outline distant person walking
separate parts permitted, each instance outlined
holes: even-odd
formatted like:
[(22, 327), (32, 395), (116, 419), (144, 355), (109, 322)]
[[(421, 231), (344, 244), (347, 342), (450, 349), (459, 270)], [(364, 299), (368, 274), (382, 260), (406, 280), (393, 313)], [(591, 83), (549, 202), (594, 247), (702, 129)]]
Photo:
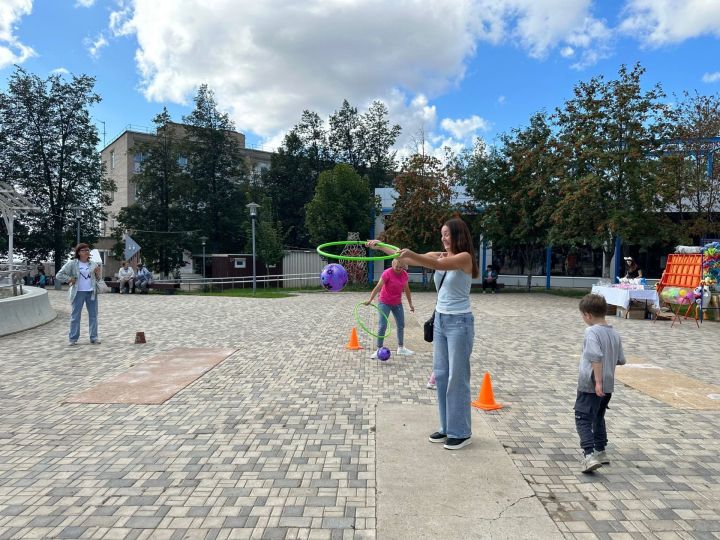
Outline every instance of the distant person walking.
[(90, 249), (87, 243), (79, 243), (75, 249), (75, 258), (65, 264), (57, 274), (56, 279), (63, 283), (70, 283), (69, 298), (72, 306), (69, 337), (68, 345), (72, 346), (76, 345), (80, 335), (80, 325), (83, 305), (87, 307), (89, 322), (89, 339), (92, 344), (99, 344), (98, 333), (98, 310), (97, 285), (101, 270), (99, 265), (95, 262), (90, 260)]

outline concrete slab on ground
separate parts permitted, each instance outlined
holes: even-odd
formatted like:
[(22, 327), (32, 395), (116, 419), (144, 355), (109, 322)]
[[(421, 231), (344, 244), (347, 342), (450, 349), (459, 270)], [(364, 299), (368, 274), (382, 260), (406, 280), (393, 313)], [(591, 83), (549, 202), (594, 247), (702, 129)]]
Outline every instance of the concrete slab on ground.
[(436, 423), (437, 407), (417, 404), (379, 404), (376, 414), (377, 482), (377, 536), (383, 540), (416, 538), (481, 538), (485, 539), (564, 538), (559, 530), (493, 433), (481, 413), (473, 412), (473, 444), (458, 451), (445, 450), (442, 444), (431, 444), (427, 438)]

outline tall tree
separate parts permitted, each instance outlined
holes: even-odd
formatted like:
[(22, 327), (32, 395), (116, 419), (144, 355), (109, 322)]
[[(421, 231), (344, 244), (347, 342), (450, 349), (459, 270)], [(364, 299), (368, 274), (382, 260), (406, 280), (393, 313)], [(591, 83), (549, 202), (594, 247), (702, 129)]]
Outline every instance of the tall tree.
[(531, 117), (529, 127), (515, 130), (501, 137), (502, 149), (488, 152), (482, 143), (477, 144), (466, 171), (466, 181), (469, 191), (483, 208), (479, 219), (485, 235), (492, 240), (494, 247), (515, 251), (520, 256), (527, 275), (527, 285), (530, 289), (532, 274), (541, 265), (543, 250), (549, 242), (550, 219), (556, 202), (555, 185), (559, 167), (559, 162), (553, 150), (553, 135), (545, 113), (539, 112)]
[(385, 223), (385, 239), (392, 244), (411, 247), (414, 251), (425, 252), (438, 249), (440, 226), (451, 216), (453, 187), (459, 182), (457, 172), (452, 164), (442, 162), (435, 157), (419, 154), (413, 154), (404, 160), (401, 171), (395, 179), (395, 188), (398, 193), (391, 216), (387, 216)]
[(187, 214), (208, 239), (209, 249), (220, 252), (236, 252), (245, 245), (245, 225), (248, 221), (244, 191), (246, 180), (245, 169), (233, 123), (227, 114), (219, 112), (213, 92), (205, 85), (201, 85), (194, 100), (195, 107), (191, 114), (183, 118), (187, 135), (185, 142), (188, 172), (193, 181), (191, 213)]
[(90, 119), (89, 108), (100, 101), (100, 96), (94, 92), (95, 79), (86, 75), (72, 76), (69, 81), (55, 73), (44, 80), (18, 67), (9, 80), (6, 92), (0, 94), (0, 130), (3, 134), (4, 144), (0, 145), (0, 168), (4, 173), (5, 179), (41, 208), (41, 212), (29, 214), (22, 220), (29, 231), (28, 241), (19, 246), (32, 258), (45, 257), (52, 253), (56, 269), (62, 266), (75, 239), (73, 218), (77, 212), (72, 207), (83, 207), (81, 239), (92, 242), (98, 238), (100, 223), (106, 216), (102, 206), (110, 204), (110, 195), (115, 189), (114, 183), (104, 176), (100, 156), (97, 150), (98, 134)]
[[(628, 243), (647, 247), (655, 243), (670, 241), (674, 230), (661, 210), (661, 200), (658, 196), (658, 162), (653, 157), (667, 133), (664, 119), (665, 107), (659, 100), (664, 96), (659, 85), (643, 92), (641, 80), (645, 70), (638, 64), (629, 71), (624, 65), (619, 70), (618, 79), (606, 82), (601, 76), (575, 86), (574, 95), (556, 114), (559, 131), (558, 151), (566, 165), (559, 183), (560, 201), (554, 214), (553, 239), (573, 246), (584, 242), (604, 250), (608, 264), (615, 239), (618, 234)], [(609, 272), (607, 265), (602, 273), (607, 276)]]
[(263, 184), (272, 200), (272, 206), (277, 212), (277, 217), (286, 233), (286, 242), (293, 247), (309, 247), (309, 240), (305, 226), (305, 214), (306, 206), (314, 195), (318, 172), (313, 167), (312, 160), (307, 157), (306, 148), (297, 132), (294, 130), (286, 135), (283, 144), (271, 158), (271, 167), (263, 174)]
[(132, 150), (141, 155), (141, 168), (133, 178), (137, 185), (137, 200), (133, 205), (123, 208), (117, 216), (120, 231), (128, 230), (142, 247), (142, 255), (147, 265), (167, 276), (176, 269), (182, 260), (180, 255), (189, 243), (185, 233), (186, 227), (192, 227), (187, 218), (190, 209), (187, 194), (193, 190), (191, 180), (184, 166), (182, 141), (178, 139), (177, 127), (172, 121), (166, 108), (153, 119), (156, 129), (156, 138), (151, 142), (139, 144)]
[(348, 232), (354, 232), (367, 233), (374, 218), (374, 206), (367, 180), (359, 175), (352, 167), (346, 164), (338, 164), (331, 170), (320, 174), (313, 199), (307, 204), (306, 213), (306, 226), (312, 242), (316, 244), (345, 239)]
[(389, 112), (385, 104), (379, 101), (374, 101), (366, 112), (361, 115), (359, 130), (359, 142), (362, 159), (370, 184), (371, 189), (388, 186), (394, 176), (396, 164), (395, 159), (396, 152), (392, 149), (401, 131), (400, 125), (390, 125), (388, 117)]
[(720, 203), (720, 149), (720, 96), (714, 95), (708, 96), (685, 92), (681, 98), (676, 97), (675, 104), (669, 114), (672, 135), (664, 146), (663, 163), (665, 173), (664, 177), (668, 208), (678, 212), (689, 233), (699, 236), (720, 235), (720, 222), (718, 210)]
[(348, 164), (361, 174), (366, 173), (362, 152), (363, 143), (362, 138), (364, 134), (361, 129), (361, 118), (356, 107), (351, 106), (347, 100), (343, 100), (341, 108), (331, 115), (329, 119), (330, 130), (328, 138), (330, 148), (334, 161)]

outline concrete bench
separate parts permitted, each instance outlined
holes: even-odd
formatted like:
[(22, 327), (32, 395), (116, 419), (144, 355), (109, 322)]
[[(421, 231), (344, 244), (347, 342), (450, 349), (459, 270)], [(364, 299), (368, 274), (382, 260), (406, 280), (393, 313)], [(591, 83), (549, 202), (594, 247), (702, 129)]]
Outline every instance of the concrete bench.
[[(161, 290), (165, 292), (165, 294), (174, 294), (176, 290), (180, 288), (180, 283), (161, 283), (153, 282), (148, 288), (156, 290)], [(120, 285), (118, 280), (110, 281), (106, 281), (107, 286), (114, 292), (119, 293), (120, 291)], [(135, 284), (132, 289), (132, 292), (138, 292), (138, 288)]]

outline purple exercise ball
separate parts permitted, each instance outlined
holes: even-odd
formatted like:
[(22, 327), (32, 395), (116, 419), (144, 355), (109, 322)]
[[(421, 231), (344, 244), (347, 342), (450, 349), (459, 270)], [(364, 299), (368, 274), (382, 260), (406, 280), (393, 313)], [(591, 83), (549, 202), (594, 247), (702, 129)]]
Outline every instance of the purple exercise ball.
[(342, 265), (336, 263), (332, 263), (325, 266), (320, 274), (321, 284), (327, 290), (331, 292), (338, 292), (344, 288), (348, 280), (348, 273)]
[(382, 347), (378, 350), (377, 354), (378, 358), (382, 361), (386, 361), (390, 358), (391, 354), (390, 350), (386, 347)]

